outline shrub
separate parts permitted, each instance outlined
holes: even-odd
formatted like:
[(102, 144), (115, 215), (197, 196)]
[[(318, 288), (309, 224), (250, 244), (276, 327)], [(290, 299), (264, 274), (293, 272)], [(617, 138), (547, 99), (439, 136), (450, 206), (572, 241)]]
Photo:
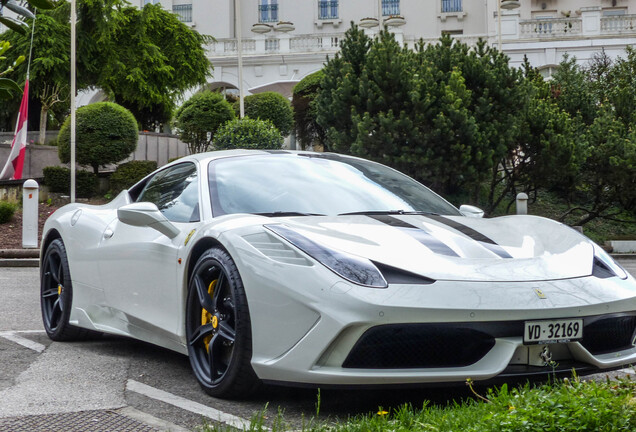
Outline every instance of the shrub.
[(157, 161), (134, 160), (120, 165), (110, 177), (110, 190), (112, 194), (116, 194), (128, 188), (152, 172), (157, 169)]
[(303, 149), (314, 144), (324, 144), (326, 131), (317, 123), (316, 116), (316, 109), (313, 102), (320, 90), (320, 82), (324, 74), (322, 69), (305, 77), (294, 87), (293, 92), (292, 106), (294, 115), (295, 129), (297, 139)]
[[(51, 192), (64, 193), (70, 193), (70, 169), (56, 166), (50, 166), (43, 169), (44, 179), (44, 184), (48, 187)], [(96, 193), (97, 187), (97, 176), (92, 172), (79, 170), (81, 171), (76, 171), (76, 195), (80, 197), (91, 197)]]
[(283, 137), (289, 135), (293, 126), (293, 111), (290, 103), (285, 97), (278, 93), (274, 92), (265, 92), (245, 97), (244, 102), (245, 116), (255, 119), (266, 120), (270, 120), (279, 131)]
[[(138, 140), (137, 122), (131, 112), (119, 105), (109, 102), (101, 102), (77, 108), (76, 143), (76, 160), (78, 164), (91, 166), (96, 175), (100, 166), (118, 162), (128, 157), (136, 148)], [(66, 163), (70, 161), (70, 117), (65, 120), (58, 136), (58, 152), (61, 162)]]
[(178, 130), (179, 138), (189, 146), (190, 154), (205, 152), (213, 141), (216, 132), (219, 126), (236, 117), (230, 104), (223, 97), (220, 93), (206, 91), (204, 92), (195, 94), (178, 109), (175, 117)]
[(227, 123), (219, 128), (216, 135), (215, 144), (215, 149), (281, 149), (283, 142), (283, 137), (277, 128), (269, 121), (258, 120), (247, 118), (237, 119)]
[(17, 208), (17, 204), (5, 201), (1, 201), (0, 204), (0, 224), (8, 223), (13, 217)]

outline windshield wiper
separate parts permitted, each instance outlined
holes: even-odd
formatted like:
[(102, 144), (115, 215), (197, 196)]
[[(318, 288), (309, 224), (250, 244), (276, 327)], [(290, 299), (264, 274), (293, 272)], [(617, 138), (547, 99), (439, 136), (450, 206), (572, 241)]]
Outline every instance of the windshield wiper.
[(420, 211), (398, 210), (375, 210), (373, 211), (365, 211), (342, 213), (338, 214), (338, 216), (355, 215), (439, 215), (433, 212)]
[(270, 217), (275, 217), (298, 216), (325, 216), (324, 214), (310, 213), (291, 211), (278, 211), (274, 212), (267, 212), (253, 213), (251, 214)]

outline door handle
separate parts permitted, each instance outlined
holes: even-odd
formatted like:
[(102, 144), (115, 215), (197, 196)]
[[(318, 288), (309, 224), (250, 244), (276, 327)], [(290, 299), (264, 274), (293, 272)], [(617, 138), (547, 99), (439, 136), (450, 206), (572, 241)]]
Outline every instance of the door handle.
[(114, 232), (110, 229), (106, 229), (106, 230), (103, 235), (104, 238), (107, 239), (111, 238), (114, 234)]

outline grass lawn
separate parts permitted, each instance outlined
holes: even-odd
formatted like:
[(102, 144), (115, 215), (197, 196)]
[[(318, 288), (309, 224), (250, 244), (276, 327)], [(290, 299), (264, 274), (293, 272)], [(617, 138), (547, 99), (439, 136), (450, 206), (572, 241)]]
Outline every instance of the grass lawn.
[[(276, 432), (290, 431), (371, 432), (377, 431), (414, 432), (464, 432), (573, 431), (600, 431), (607, 432), (636, 430), (636, 383), (628, 378), (598, 382), (585, 380), (575, 377), (535, 386), (528, 384), (520, 387), (510, 388), (505, 384), (482, 395), (474, 394), (476, 398), (458, 403), (450, 403), (446, 406), (433, 406), (425, 403), (423, 407), (403, 406), (389, 412), (379, 407), (377, 412), (340, 421), (321, 419), (319, 415), (307, 421), (302, 428), (291, 428), (285, 421), (284, 414), (278, 413), (272, 421), (265, 421), (267, 410), (255, 415), (247, 431), (253, 432), (269, 430)], [(229, 427), (215, 426), (205, 426), (202, 431), (231, 431)]]

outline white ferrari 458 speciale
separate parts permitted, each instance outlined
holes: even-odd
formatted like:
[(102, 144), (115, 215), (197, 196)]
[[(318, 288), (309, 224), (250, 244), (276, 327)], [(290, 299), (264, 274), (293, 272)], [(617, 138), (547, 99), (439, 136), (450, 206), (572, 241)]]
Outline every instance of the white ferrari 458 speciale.
[(552, 220), (533, 216), (509, 216), (485, 219), (478, 208), (467, 206), (456, 208), (418, 182), (381, 164), (342, 155), (305, 152), (236, 150), (199, 154), (179, 159), (155, 171), (106, 205), (69, 204), (56, 211), (46, 222), (41, 245), (41, 304), (44, 326), (50, 338), (57, 341), (79, 339), (96, 332), (132, 337), (188, 355), (196, 379), (208, 394), (221, 397), (240, 397), (249, 394), (260, 382), (318, 386), (411, 385), (525, 376), (576, 370), (582, 374), (636, 363), (636, 281), (597, 245), (573, 229)]

